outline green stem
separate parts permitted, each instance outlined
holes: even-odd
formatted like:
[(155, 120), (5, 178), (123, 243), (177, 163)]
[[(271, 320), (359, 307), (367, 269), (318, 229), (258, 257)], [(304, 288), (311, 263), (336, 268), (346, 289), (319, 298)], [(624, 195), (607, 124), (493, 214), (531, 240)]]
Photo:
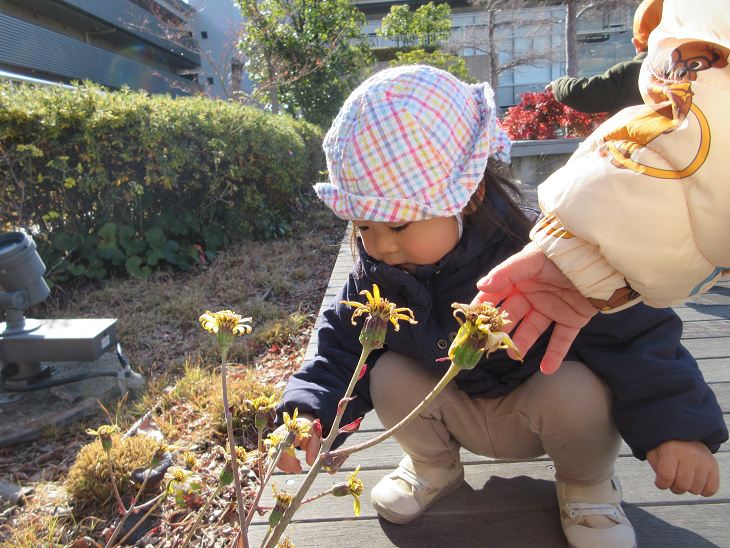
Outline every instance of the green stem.
[(330, 458), (343, 455), (348, 455), (371, 447), (383, 441), (399, 431), (414, 419), (426, 406), (430, 404), (443, 389), (458, 373), (461, 369), (452, 363), (450, 367), (439, 382), (422, 402), (402, 420), (391, 428), (378, 436), (370, 440), (357, 445), (342, 449), (337, 450), (329, 453)]
[(186, 548), (193, 536), (198, 527), (203, 516), (205, 512), (210, 505), (214, 498), (218, 496), (224, 487), (222, 483), (219, 483), (214, 492), (206, 501), (204, 505), (201, 509), (193, 525), (181, 547), (182, 548)]
[[(301, 504), (306, 493), (316, 478), (323, 466), (322, 453), (326, 453), (331, 447), (339, 433), (339, 424), (346, 408), (347, 400), (340, 407), (334, 421), (330, 432), (326, 439), (322, 441), (322, 446), (320, 455), (312, 466), (289, 506), (279, 522), (273, 530), (267, 535), (264, 543), (262, 543), (262, 548), (274, 548), (276, 544)], [(367, 357), (373, 348), (372, 347), (363, 345), (361, 355), (346, 392), (344, 396), (345, 399), (350, 397), (358, 380)]]
[(222, 369), (221, 373), (222, 381), (223, 401), (224, 411), (229, 441), (229, 449), (231, 457), (231, 462), (234, 479), (234, 484), (237, 500), (240, 531), (240, 535), (243, 542), (243, 548), (249, 548), (249, 545), (245, 515), (245, 508), (243, 498), (235, 448), (235, 442), (233, 434), (232, 417), (229, 407), (227, 391), (226, 370), (227, 347), (222, 347)]

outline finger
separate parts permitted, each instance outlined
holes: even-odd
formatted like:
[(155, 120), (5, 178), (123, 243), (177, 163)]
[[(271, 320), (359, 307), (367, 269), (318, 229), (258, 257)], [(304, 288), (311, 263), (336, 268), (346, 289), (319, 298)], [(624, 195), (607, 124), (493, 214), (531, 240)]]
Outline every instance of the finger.
[(560, 366), (564, 360), (573, 342), (580, 331), (581, 330), (561, 324), (556, 324), (554, 328), (544, 356), (540, 366), (542, 372), (548, 375), (553, 374)]
[(316, 436), (311, 436), (306, 445), (305, 450), (305, 456), (307, 464), (311, 466), (315, 463), (319, 455), (319, 451), (321, 446), (321, 440)]
[(519, 327), (512, 338), (513, 342), (524, 356), (540, 336), (551, 324), (551, 320), (536, 310), (530, 310), (522, 321)]
[(277, 464), (278, 468), (287, 473), (294, 473), (298, 474), (302, 472), (302, 467), (300, 461), (296, 457), (289, 454), (285, 452), (281, 456)]
[[(500, 290), (487, 292), (481, 291), (474, 297), (471, 304), (476, 304), (484, 302), (489, 302), (495, 304), (501, 302), (512, 294), (516, 288), (511, 283), (510, 285)], [(480, 281), (480, 282), (486, 279), (486, 278)], [(476, 287), (479, 287), (478, 283)]]
[(708, 474), (704, 487), (699, 494), (704, 497), (712, 496), (718, 492), (720, 487), (720, 481), (719, 468), (715, 460), (714, 465)]
[(653, 467), (656, 474), (655, 483), (656, 487), (662, 490), (665, 490), (672, 486), (675, 480), (678, 463), (677, 459), (673, 456), (666, 456), (659, 454), (656, 462)]
[[(532, 306), (528, 300), (520, 292), (515, 292), (506, 299), (499, 308), (500, 312), (505, 312), (510, 323), (503, 324), (503, 331), (508, 334), (509, 334), (526, 315), (530, 313)], [(522, 352), (522, 347), (518, 347)]]
[(689, 466), (680, 462), (677, 467), (674, 481), (670, 487), (670, 491), (675, 494), (680, 495), (685, 493), (691, 490), (695, 477), (695, 470), (693, 466)]

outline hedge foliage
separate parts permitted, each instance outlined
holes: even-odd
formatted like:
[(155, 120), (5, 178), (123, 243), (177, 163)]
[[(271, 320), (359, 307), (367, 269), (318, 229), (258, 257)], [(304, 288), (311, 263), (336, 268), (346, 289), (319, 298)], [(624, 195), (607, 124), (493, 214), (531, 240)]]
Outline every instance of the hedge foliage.
[(172, 266), (187, 270), (194, 262), (214, 259), (216, 250), (241, 237), (270, 238), (286, 234), (292, 208), (323, 169), (322, 129), (288, 117), (274, 116), (243, 105), (198, 98), (174, 98), (129, 91), (109, 92), (89, 83), (71, 88), (0, 85), (0, 219), (2, 231), (24, 229), (33, 235), (47, 267), (52, 268), (59, 280), (69, 274), (100, 278), (115, 270), (146, 278), (156, 266)]

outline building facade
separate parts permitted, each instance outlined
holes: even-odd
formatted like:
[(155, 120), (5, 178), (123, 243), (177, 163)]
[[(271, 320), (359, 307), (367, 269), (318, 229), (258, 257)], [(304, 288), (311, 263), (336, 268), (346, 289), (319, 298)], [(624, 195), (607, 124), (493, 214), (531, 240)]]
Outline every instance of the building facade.
[(89, 80), (113, 89), (119, 89), (126, 85), (133, 89), (142, 89), (152, 93), (170, 93), (174, 95), (194, 92), (200, 89), (196, 81), (201, 61), (195, 39), (183, 28), (194, 12), (187, 4), (179, 0), (0, 0), (0, 72), (7, 77), (25, 77), (62, 83)]
[[(548, 83), (565, 74), (565, 28), (566, 6), (556, 6), (498, 11), (495, 16), (494, 41), (500, 66), (504, 67), (517, 58), (544, 57), (500, 72), (496, 93), (499, 106), (503, 109), (518, 104), (522, 93), (542, 91)], [(622, 9), (604, 12), (590, 9), (578, 19), (578, 31), (579, 75), (588, 77), (602, 73), (617, 63), (632, 59), (636, 52), (631, 42), (633, 10)], [(488, 12), (478, 10), (465, 1), (448, 2), (452, 9), (452, 32), (443, 45), (464, 59), (472, 77), (480, 81), (490, 81), (490, 70), (488, 30), (490, 21)], [(377, 37), (376, 32), (393, 3), (373, 0), (353, 0), (353, 4), (366, 14), (368, 21), (363, 31), (373, 47), (395, 47), (397, 42), (384, 37)], [(411, 4), (413, 11), (426, 2), (406, 0), (397, 4)], [(379, 69), (389, 65), (384, 62)]]

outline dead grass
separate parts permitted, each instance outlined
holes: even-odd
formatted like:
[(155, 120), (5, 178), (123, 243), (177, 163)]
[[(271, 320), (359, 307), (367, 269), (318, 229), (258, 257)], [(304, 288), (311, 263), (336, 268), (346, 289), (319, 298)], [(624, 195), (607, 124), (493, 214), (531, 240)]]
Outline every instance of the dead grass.
[[(292, 237), (285, 240), (264, 242), (243, 242), (220, 254), (215, 262), (187, 273), (158, 272), (146, 280), (121, 280), (93, 283), (72, 291), (55, 288), (52, 296), (28, 316), (51, 318), (117, 318), (116, 335), (133, 369), (141, 371), (147, 381), (146, 394), (134, 403), (120, 402), (107, 416), (103, 415), (61, 430), (49, 428), (45, 439), (0, 449), (0, 480), (22, 485), (35, 491), (25, 508), (0, 509), (0, 544), (12, 548), (104, 545), (104, 533), (114, 516), (99, 510), (73, 507), (64, 487), (67, 475), (80, 452), (93, 441), (84, 430), (101, 424), (117, 423), (123, 431), (148, 410), (154, 410), (154, 426), (164, 437), (166, 443), (178, 445), (173, 464), (181, 466), (185, 454), (197, 456), (204, 489), (211, 492), (217, 482), (217, 470), (222, 464), (221, 447), (225, 439), (220, 381), (220, 355), (213, 336), (203, 330), (198, 319), (203, 312), (229, 309), (253, 318), (254, 333), (239, 338), (229, 352), (229, 388), (236, 435), (241, 445), (253, 450), (257, 443), (246, 399), (280, 392), (290, 373), (298, 367), (344, 233), (345, 224), (315, 201), (308, 210), (299, 212)], [(179, 541), (178, 515), (188, 515), (194, 508), (181, 509), (172, 504), (161, 511), (164, 517), (148, 539), (148, 545), (161, 546)], [(224, 514), (236, 497), (228, 490), (210, 509)], [(54, 459), (39, 465), (39, 455), (54, 453)]]

